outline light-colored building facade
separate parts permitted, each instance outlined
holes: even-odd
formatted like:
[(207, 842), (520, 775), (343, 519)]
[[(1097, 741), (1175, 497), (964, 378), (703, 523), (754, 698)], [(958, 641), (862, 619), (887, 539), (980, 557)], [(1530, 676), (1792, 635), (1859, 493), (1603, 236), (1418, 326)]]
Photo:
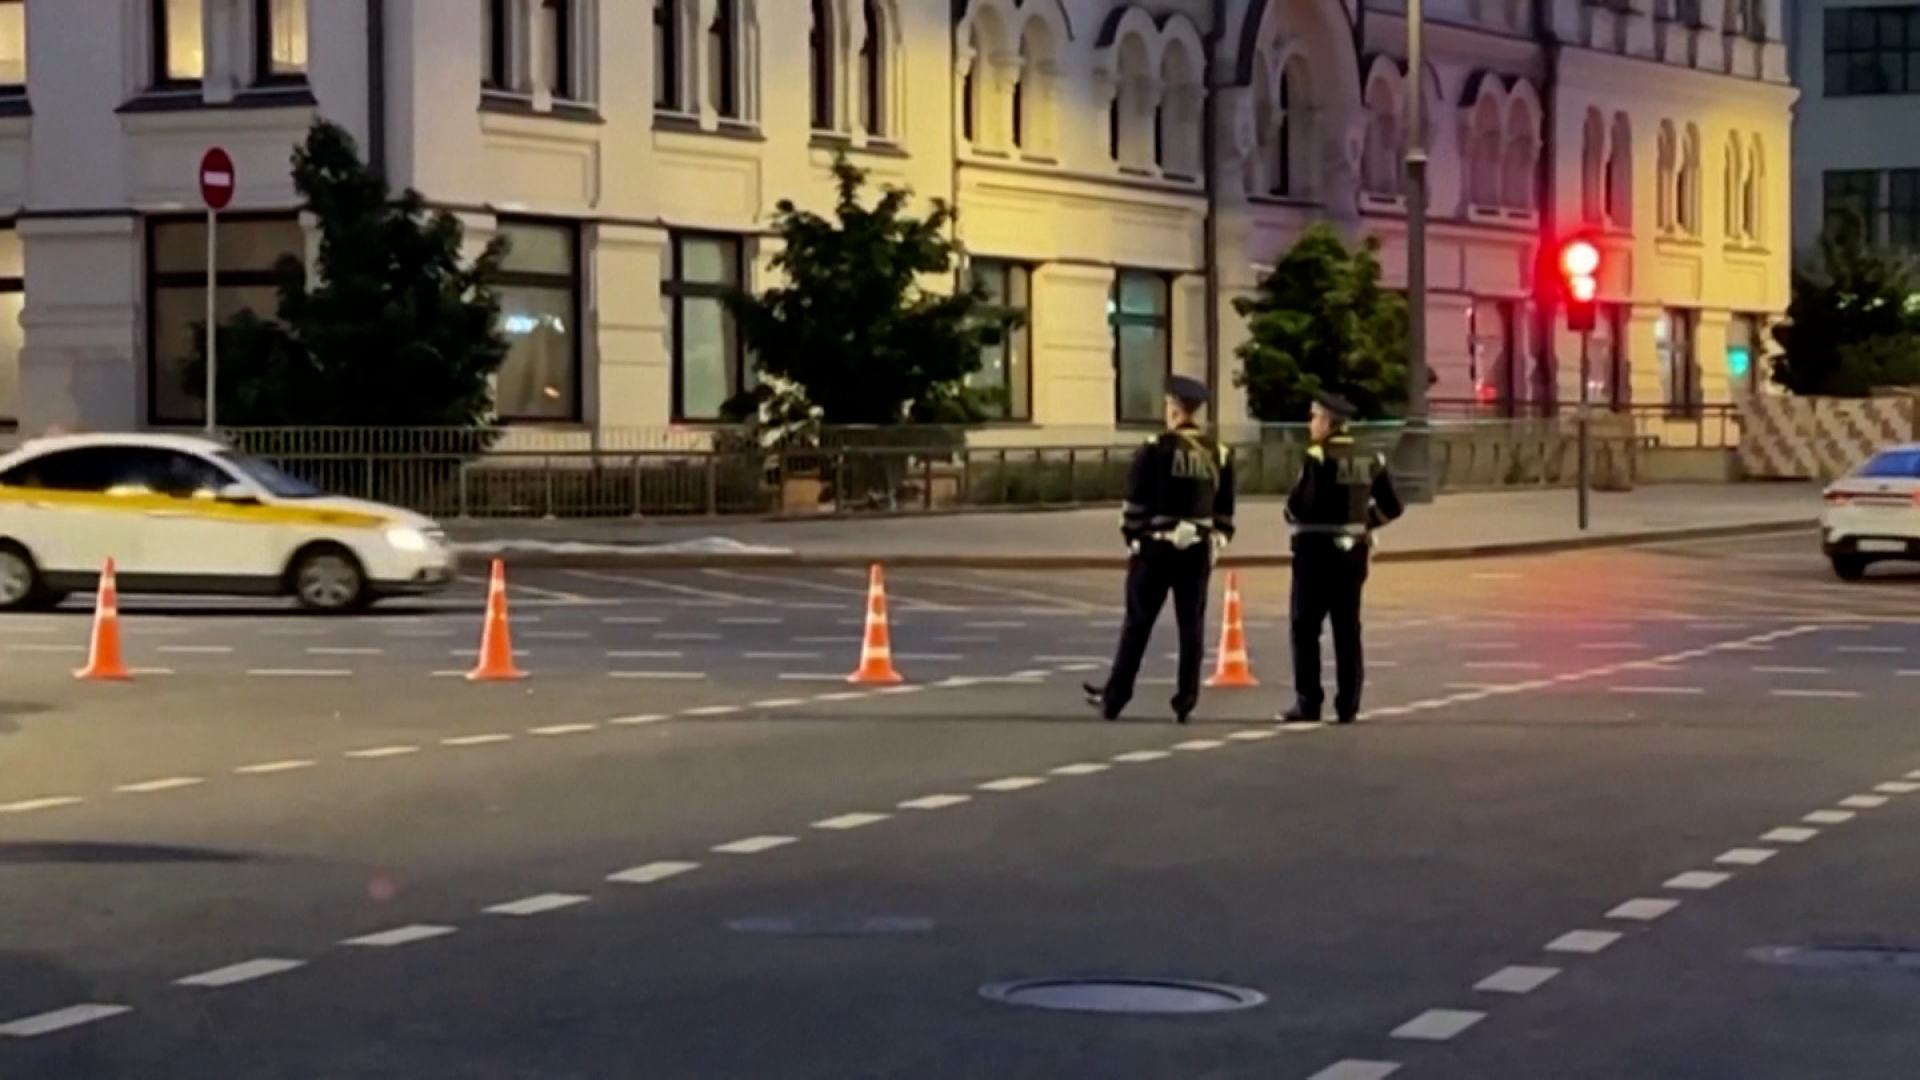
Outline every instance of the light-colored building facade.
[(219, 311), (269, 310), (273, 260), (313, 246), (288, 177), (288, 154), (317, 113), (347, 125), (394, 179), (462, 215), (474, 245), (508, 234), (515, 251), (501, 282), (514, 349), (498, 385), (499, 412), (517, 423), (604, 431), (701, 424), (751, 375), (719, 295), (769, 281), (767, 220), (779, 199), (826, 210), (832, 154), (843, 149), (878, 179), (955, 202), (974, 273), (1029, 316), (1025, 329), (987, 357), (979, 381), (1000, 392), (1008, 439), (1106, 430), (1153, 420), (1168, 371), (1213, 377), (1227, 423), (1246, 418), (1231, 381), (1243, 329), (1230, 304), (1316, 218), (1382, 237), (1390, 283), (1405, 278), (1405, 206), (1399, 161), (1410, 88), (1426, 94), (1432, 172), (1428, 326), (1436, 399), (1524, 409), (1576, 396), (1577, 351), (1537, 285), (1556, 238), (1585, 230), (1607, 251), (1592, 387), (1602, 399), (1687, 408), (1731, 395), (1729, 349), (1786, 306), (1789, 103), (1778, 0), (1695, 1), (1431, 0), (1428, 71), (1408, 77), (1402, 10), (1331, 0), (39, 0), (0, 0), (0, 246), (0, 410), (26, 429), (195, 423), (201, 403), (180, 375), (205, 295), (196, 162), (215, 143), (237, 160), (238, 197), (219, 234)]
[(1794, 118), (1793, 187), (1795, 248), (1809, 250), (1825, 225), (1843, 212), (1857, 214), (1874, 242), (1920, 251), (1920, 3), (1856, 3), (1831, 0), (1801, 0), (1791, 8), (1789, 42), (1793, 78), (1800, 91)]

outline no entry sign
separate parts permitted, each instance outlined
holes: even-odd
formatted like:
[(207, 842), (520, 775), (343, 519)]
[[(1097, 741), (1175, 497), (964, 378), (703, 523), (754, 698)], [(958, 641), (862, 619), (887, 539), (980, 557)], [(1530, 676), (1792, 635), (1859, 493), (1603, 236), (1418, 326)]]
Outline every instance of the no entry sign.
[(207, 151), (201, 161), (199, 173), (199, 186), (205, 204), (210, 211), (224, 210), (230, 203), (234, 195), (236, 183), (234, 165), (228, 153), (217, 146)]

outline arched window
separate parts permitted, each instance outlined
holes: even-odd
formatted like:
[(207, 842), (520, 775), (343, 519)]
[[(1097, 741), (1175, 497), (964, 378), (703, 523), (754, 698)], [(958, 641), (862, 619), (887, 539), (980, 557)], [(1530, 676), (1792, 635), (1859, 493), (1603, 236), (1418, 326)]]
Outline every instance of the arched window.
[(1671, 121), (1662, 121), (1659, 130), (1657, 149), (1658, 211), (1658, 226), (1661, 232), (1670, 232), (1676, 227), (1678, 216), (1676, 196), (1678, 189), (1678, 152), (1677, 137)]
[(1274, 195), (1295, 198), (1311, 197), (1315, 189), (1312, 173), (1310, 151), (1314, 118), (1311, 80), (1305, 59), (1296, 55), (1288, 60), (1276, 79), (1272, 81), (1275, 108), (1261, 134), (1267, 145), (1264, 156), (1268, 164), (1268, 192)]
[(1161, 72), (1161, 102), (1156, 114), (1156, 132), (1157, 162), (1168, 175), (1184, 178), (1197, 178), (1201, 172), (1199, 137), (1201, 125), (1202, 92), (1199, 60), (1184, 40), (1173, 39), (1166, 42)]
[(1367, 194), (1385, 198), (1397, 196), (1401, 189), (1401, 170), (1400, 153), (1402, 145), (1400, 94), (1401, 88), (1394, 76), (1381, 72), (1370, 81), (1365, 100), (1366, 130), (1362, 153), (1362, 189)]
[(1510, 104), (1505, 132), (1505, 154), (1502, 185), (1502, 204), (1509, 210), (1532, 213), (1536, 206), (1536, 172), (1540, 138), (1535, 112), (1530, 102), (1524, 99), (1516, 99)]
[(708, 102), (719, 117), (726, 119), (742, 119), (740, 79), (740, 28), (737, 8), (739, 0), (713, 0), (714, 10), (707, 34)]
[(1689, 123), (1681, 152), (1675, 188), (1676, 221), (1680, 230), (1688, 236), (1698, 236), (1701, 230), (1699, 198), (1700, 194), (1700, 139), (1697, 126)]
[(1606, 124), (1598, 109), (1588, 109), (1583, 126), (1582, 155), (1582, 221), (1595, 226), (1604, 222), (1608, 208), (1605, 173), (1607, 164)]
[(1504, 155), (1504, 124), (1499, 100), (1492, 93), (1482, 95), (1472, 114), (1471, 132), (1470, 203), (1477, 207), (1487, 209), (1497, 208), (1501, 204)]
[(1616, 228), (1628, 229), (1632, 227), (1633, 179), (1633, 141), (1630, 121), (1624, 112), (1617, 112), (1614, 117), (1608, 148), (1606, 171), (1605, 203), (1607, 220)]
[(1724, 151), (1723, 190), (1723, 227), (1726, 238), (1730, 241), (1737, 241), (1743, 237), (1743, 222), (1740, 203), (1743, 186), (1743, 153), (1738, 133), (1730, 133)]
[(653, 0), (653, 17), (654, 101), (657, 109), (673, 112), (685, 111), (684, 86), (681, 75), (681, 60), (683, 45), (681, 34), (680, 0)]
[(869, 137), (885, 139), (892, 135), (892, 126), (889, 107), (892, 76), (889, 45), (891, 28), (881, 4), (876, 0), (864, 0), (863, 11), (865, 34), (860, 52), (861, 112), (860, 119), (863, 129)]
[(836, 127), (834, 26), (832, 19), (830, 0), (811, 0), (811, 21), (809, 29), (809, 66), (811, 101), (811, 126), (815, 131), (833, 131)]
[(994, 151), (1005, 150), (1008, 144), (1008, 96), (1013, 88), (1004, 70), (1009, 60), (1009, 41), (1005, 26), (994, 7), (980, 7), (972, 15), (969, 29), (970, 59), (964, 71), (961, 90), (963, 135), (971, 146)]
[(1020, 41), (1020, 66), (1014, 101), (1014, 121), (1017, 134), (1016, 145), (1028, 155), (1045, 157), (1054, 154), (1056, 138), (1055, 128), (1058, 92), (1058, 34), (1045, 19), (1036, 15), (1028, 18), (1022, 30)]
[(1111, 120), (1115, 133), (1116, 160), (1123, 169), (1149, 172), (1160, 156), (1157, 140), (1158, 131), (1159, 89), (1146, 42), (1138, 34), (1130, 34), (1119, 44), (1118, 55), (1115, 113)]
[(1761, 138), (1756, 134), (1751, 142), (1740, 194), (1742, 233), (1750, 242), (1759, 243), (1764, 240), (1762, 225), (1764, 168), (1763, 152)]
[(977, 74), (983, 62), (980, 46), (980, 37), (977, 27), (970, 28), (967, 49), (968, 54), (964, 71), (961, 75), (960, 102), (960, 122), (963, 140), (971, 144), (977, 140), (977, 126), (979, 78)]

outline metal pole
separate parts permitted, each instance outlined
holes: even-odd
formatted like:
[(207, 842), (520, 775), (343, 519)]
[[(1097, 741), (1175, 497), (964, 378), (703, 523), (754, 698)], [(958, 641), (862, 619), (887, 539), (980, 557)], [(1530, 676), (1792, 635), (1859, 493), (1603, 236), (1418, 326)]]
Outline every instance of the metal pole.
[(1422, 0), (1407, 0), (1407, 30), (1409, 78), (1408, 141), (1405, 161), (1407, 189), (1407, 282), (1409, 313), (1407, 379), (1408, 391), (1407, 421), (1399, 456), (1404, 478), (1402, 488), (1408, 501), (1425, 503), (1433, 500), (1435, 486), (1431, 464), (1431, 436), (1428, 405), (1426, 239), (1428, 197)]
[(1584, 533), (1589, 527), (1589, 492), (1590, 482), (1589, 459), (1589, 378), (1590, 367), (1589, 348), (1592, 331), (1582, 331), (1580, 335), (1580, 382), (1578, 399), (1577, 440), (1578, 529)]
[(209, 208), (207, 215), (206, 235), (207, 239), (205, 318), (206, 349), (205, 396), (205, 429), (209, 437), (215, 435), (217, 430), (217, 373), (218, 357), (216, 311), (217, 223), (218, 212)]

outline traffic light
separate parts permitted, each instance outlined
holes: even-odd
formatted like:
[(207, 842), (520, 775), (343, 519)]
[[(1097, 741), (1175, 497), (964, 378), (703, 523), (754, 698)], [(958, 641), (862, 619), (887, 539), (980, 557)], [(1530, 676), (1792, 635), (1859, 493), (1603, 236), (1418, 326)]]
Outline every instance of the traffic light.
[(1584, 238), (1574, 238), (1563, 243), (1559, 261), (1569, 329), (1581, 333), (1591, 332), (1595, 325), (1595, 309), (1597, 294), (1597, 275), (1601, 258), (1599, 250), (1592, 242)]

